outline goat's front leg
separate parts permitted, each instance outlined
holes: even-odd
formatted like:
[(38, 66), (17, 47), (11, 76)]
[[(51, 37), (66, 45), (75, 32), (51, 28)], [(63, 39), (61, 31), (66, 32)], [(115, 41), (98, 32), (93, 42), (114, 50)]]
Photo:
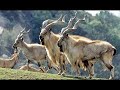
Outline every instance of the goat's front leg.
[(73, 74), (74, 72), (76, 77), (80, 76), (80, 72), (79, 68), (80, 70), (79, 66), (80, 66), (77, 60), (73, 63)]
[(63, 61), (63, 66), (62, 64), (63, 72), (62, 71), (61, 75), (65, 76), (66, 70), (65, 61)]
[(59, 61), (59, 70), (58, 75), (62, 75), (63, 71), (63, 65), (62, 58), (60, 58)]
[(28, 66), (30, 62), (31, 62), (28, 58)]
[(28, 62), (27, 65), (29, 71), (29, 65), (31, 61), (28, 59)]
[(39, 63), (38, 61), (38, 67), (42, 66), (41, 65), (40, 61)]
[(77, 60), (75, 64), (76, 64), (76, 76), (80, 76), (80, 67), (82, 67), (81, 62), (80, 60)]
[(12, 66), (11, 69), (14, 69), (14, 66)]
[(92, 79), (94, 75), (94, 63), (90, 62), (88, 62), (88, 67), (87, 67), (89, 75), (89, 78)]

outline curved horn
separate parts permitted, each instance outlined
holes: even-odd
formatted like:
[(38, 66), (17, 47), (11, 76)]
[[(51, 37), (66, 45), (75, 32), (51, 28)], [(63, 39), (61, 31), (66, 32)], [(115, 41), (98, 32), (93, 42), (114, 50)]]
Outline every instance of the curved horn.
[(25, 29), (24, 27), (22, 31), (20, 31), (20, 35), (21, 34), (25, 31)]
[(79, 24), (81, 21), (85, 21), (85, 18), (81, 19), (79, 19), (74, 25), (72, 29), (77, 29), (79, 25)]
[(63, 19), (62, 17), (62, 22), (65, 22), (65, 19), (66, 15), (64, 15)]
[(23, 32), (23, 34), (26, 34), (30, 32), (30, 28), (28, 31)]
[(67, 26), (63, 28), (62, 28), (61, 33), (62, 35), (67, 28), (72, 28), (73, 24), (73, 22), (76, 18), (77, 16), (77, 12), (76, 12), (74, 17), (72, 18), (70, 18), (70, 19)]
[(71, 28), (73, 26), (73, 22), (76, 18), (77, 16), (77, 12), (76, 12), (74, 17), (69, 20), (67, 28)]
[(63, 34), (68, 33), (77, 29), (79, 25), (80, 22), (86, 20), (84, 19), (80, 19), (74, 24), (73, 28), (67, 28), (63, 33)]
[(21, 30), (17, 37), (20, 38), (23, 36), (23, 31), (24, 33), (25, 29), (24, 27), (23, 30)]
[(44, 21), (43, 21), (41, 29), (44, 28), (49, 24), (55, 21), (55, 20), (48, 19)]
[(59, 24), (57, 25), (61, 24), (59, 25), (66, 23), (64, 22), (65, 16), (61, 15), (60, 18), (59, 18), (46, 26), (45, 29), (48, 30), (54, 25)]
[(26, 33), (30, 32), (30, 28), (28, 31), (25, 31), (25, 28), (19, 33), (18, 38), (22, 38), (24, 34), (28, 34)]
[(61, 14), (61, 15), (58, 19), (58, 21), (62, 21), (62, 20), (64, 16)]

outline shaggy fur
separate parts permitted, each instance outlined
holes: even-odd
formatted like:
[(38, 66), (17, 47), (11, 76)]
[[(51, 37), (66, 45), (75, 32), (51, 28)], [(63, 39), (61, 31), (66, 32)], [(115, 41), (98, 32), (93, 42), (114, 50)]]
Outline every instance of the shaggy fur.
[[(61, 67), (64, 67), (62, 61), (63, 61), (67, 61), (70, 62), (66, 56), (62, 53), (61, 53), (59, 48), (57, 44), (57, 42), (60, 37), (60, 35), (59, 34), (55, 34), (51, 31), (51, 27), (56, 24), (59, 25), (59, 22), (61, 24), (62, 23), (66, 23), (62, 21), (65, 21), (61, 19), (63, 18), (61, 17), (57, 20), (53, 20), (56, 22), (52, 22), (48, 24), (46, 24), (47, 22), (47, 20), (44, 21), (42, 25), (43, 25), (44, 28), (41, 29), (40, 36), (40, 40), (42, 44), (46, 46), (47, 53), (51, 61), (53, 66), (57, 68), (61, 68), (60, 69), (61, 74), (63, 72), (63, 68)], [(75, 18), (76, 17), (76, 15), (74, 18), (70, 19), (71, 21), (70, 21), (68, 26), (67, 27), (67, 28), (72, 26), (72, 22)], [(74, 38), (77, 39), (82, 38), (82, 37), (75, 35), (70, 35)], [(64, 60), (63, 59), (63, 58), (60, 57), (64, 57), (64, 59)]]
[(100, 59), (111, 72), (111, 78), (115, 77), (114, 76), (114, 68), (112, 64), (112, 59), (115, 54), (116, 49), (115, 48), (115, 47), (108, 42), (99, 40), (91, 40), (83, 37), (79, 39), (76, 39), (66, 34), (66, 36), (62, 36), (58, 41), (59, 46), (62, 46), (62, 50), (66, 55), (70, 61), (73, 67), (75, 67), (74, 64), (76, 62), (78, 62), (82, 68), (83, 66), (84, 65), (80, 62), (88, 61), (92, 61), (98, 59)]

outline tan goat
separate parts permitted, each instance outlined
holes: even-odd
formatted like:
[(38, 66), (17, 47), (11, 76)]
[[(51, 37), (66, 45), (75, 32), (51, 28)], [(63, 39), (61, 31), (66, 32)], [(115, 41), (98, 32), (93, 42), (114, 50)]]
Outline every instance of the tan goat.
[[(41, 44), (46, 46), (46, 49), (49, 57), (51, 61), (53, 66), (55, 66), (58, 70), (56, 71), (60, 70), (58, 74), (63, 74), (65, 70), (66, 69), (62, 67), (65, 67), (64, 64), (65, 61), (68, 61), (65, 59), (67, 59), (65, 55), (64, 54), (60, 52), (58, 45), (57, 47), (57, 42), (60, 36), (59, 34), (56, 34), (51, 31), (52, 28), (51, 27), (55, 25), (64, 25), (65, 23), (65, 16), (61, 15), (61, 17), (57, 20), (52, 21), (50, 24), (50, 22), (46, 22), (50, 20), (51, 19), (45, 20), (42, 24), (42, 28), (40, 34), (40, 41), (43, 43)], [(65, 58), (60, 58), (63, 57)]]
[(12, 56), (8, 59), (6, 59), (0, 58), (0, 67), (5, 68), (13, 68), (17, 61), (18, 61), (19, 57), (19, 53), (16, 53), (12, 54)]
[[(96, 63), (96, 59), (100, 59), (104, 64), (111, 72), (110, 78), (108, 79), (113, 79), (114, 77), (114, 65), (113, 67), (112, 62), (113, 56), (114, 56), (116, 52), (116, 48), (108, 42), (100, 40), (91, 40), (81, 36), (81, 39), (76, 39), (72, 37), (69, 34), (68, 36), (68, 32), (73, 31), (77, 29), (78, 25), (81, 20), (80, 19), (74, 24), (73, 28), (68, 28), (61, 32), (61, 36), (58, 41), (58, 46), (60, 47), (60, 51), (65, 53), (68, 58), (70, 61), (73, 67), (74, 67), (75, 64), (82, 66), (83, 66), (81, 62), (86, 62), (84, 63), (89, 65), (89, 62), (87, 61), (95, 61)], [(93, 77), (91, 76), (93, 73), (93, 69), (90, 69), (92, 65), (88, 67), (89, 74), (90, 73), (91, 73), (90, 77)], [(79, 70), (79, 67), (78, 68)]]
[(21, 49), (28, 60), (28, 66), (30, 62), (30, 61), (34, 61), (35, 60), (36, 62), (37, 60), (39, 67), (41, 62), (46, 60), (46, 62), (47, 60), (49, 65), (48, 65), (49, 67), (50, 63), (49, 60), (50, 62), (48, 55), (47, 57), (47, 53), (45, 47), (45, 46), (38, 44), (30, 44), (26, 43), (23, 39), (23, 35), (29, 32), (29, 31), (22, 30), (17, 37), (13, 46), (13, 48), (17, 49), (17, 47), (21, 48)]
[(41, 67), (38, 69), (37, 69), (33, 67), (28, 65), (23, 65), (25, 66), (21, 66), (20, 69), (21, 70), (25, 70), (29, 71), (38, 72), (44, 73), (48, 71), (45, 71), (45, 69)]
[[(57, 47), (57, 42), (60, 36), (59, 34), (56, 34), (51, 31), (52, 27), (52, 26), (57, 25), (64, 25), (66, 23), (65, 20), (65, 16), (62, 15), (58, 20), (55, 20), (50, 23), (47, 25), (47, 20), (44, 21), (42, 25), (43, 25), (40, 33), (40, 37), (39, 37), (41, 42), (43, 43), (41, 44), (46, 46), (46, 48), (47, 52), (50, 59), (53, 65), (54, 66), (60, 69), (59, 75), (60, 74), (62, 73), (63, 74), (65, 70), (66, 69), (62, 67), (66, 67), (64, 65), (65, 60), (66, 62), (67, 60), (66, 56), (62, 53), (60, 51), (58, 45)], [(74, 20), (75, 20), (76, 16), (77, 13), (76, 13), (74, 18), (73, 18), (69, 21), (69, 25), (65, 28), (63, 30), (67, 28), (70, 28), (71, 27)], [(72, 37), (77, 39), (81, 37), (78, 36), (76, 35), (71, 35)], [(64, 57), (64, 59), (62, 58), (60, 57)]]

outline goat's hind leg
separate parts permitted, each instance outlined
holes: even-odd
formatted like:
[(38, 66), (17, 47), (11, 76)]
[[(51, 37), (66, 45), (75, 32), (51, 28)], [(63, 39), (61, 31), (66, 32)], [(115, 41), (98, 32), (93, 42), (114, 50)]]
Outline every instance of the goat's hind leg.
[(75, 74), (76, 77), (80, 76), (80, 65), (79, 60), (77, 60), (74, 62), (73, 69), (74, 67), (74, 71), (76, 75)]
[(87, 67), (89, 74), (89, 78), (92, 79), (94, 75), (94, 63), (88, 61), (88, 69)]
[(111, 53), (112, 52), (108, 52), (103, 55), (102, 56), (102, 60), (105, 65), (111, 73), (110, 74), (110, 78), (108, 79), (114, 79), (114, 66), (112, 65), (112, 61), (113, 57)]

